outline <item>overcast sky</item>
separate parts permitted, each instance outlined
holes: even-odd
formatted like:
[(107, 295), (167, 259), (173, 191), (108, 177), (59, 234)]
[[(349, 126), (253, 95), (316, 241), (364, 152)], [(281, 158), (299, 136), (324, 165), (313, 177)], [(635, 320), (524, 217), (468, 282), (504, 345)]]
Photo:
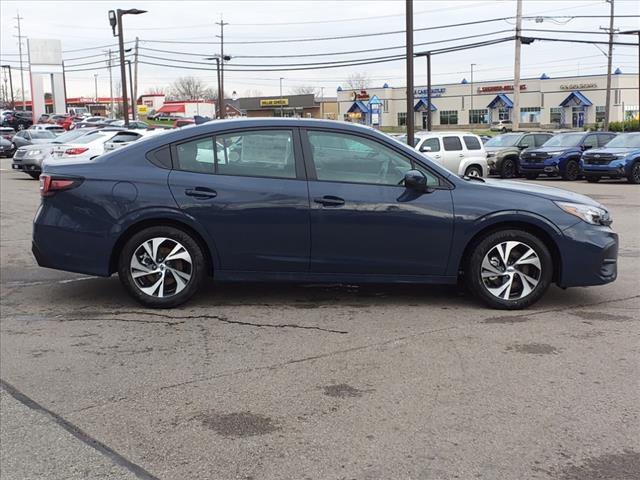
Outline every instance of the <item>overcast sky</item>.
[[(102, 59), (69, 60), (82, 56), (99, 54), (102, 47), (115, 43), (107, 17), (108, 10), (114, 8), (138, 8), (148, 10), (147, 14), (124, 17), (125, 41), (139, 37), (141, 47), (197, 54), (190, 56), (171, 54), (171, 58), (200, 62), (206, 56), (218, 53), (216, 23), (221, 17), (230, 24), (225, 27), (225, 53), (233, 56), (252, 55), (285, 55), (348, 51), (405, 45), (404, 33), (356, 38), (306, 42), (299, 39), (394, 31), (404, 29), (404, 0), (374, 1), (232, 1), (137, 1), (133, 2), (1, 0), (1, 64), (17, 65), (16, 12), (22, 16), (22, 34), (27, 37), (61, 39), (67, 64), (78, 64)], [(347, 60), (403, 53), (400, 49), (330, 57), (267, 59), (233, 58), (225, 75), (225, 90), (242, 96), (251, 90), (274, 95), (279, 94), (279, 78), (283, 77), (284, 93), (299, 85), (324, 87), (324, 96), (334, 96), (336, 88), (353, 72), (365, 72), (371, 79), (371, 86), (405, 86), (404, 61), (318, 70), (249, 73), (231, 71), (234, 64), (306, 63), (333, 60)], [(522, 77), (538, 77), (544, 72), (553, 77), (606, 72), (606, 57), (593, 45), (538, 42), (522, 48)], [(470, 76), (470, 64), (475, 62), (474, 81), (507, 79), (513, 76), (513, 42), (433, 57), (433, 83), (457, 82)], [(493, 1), (474, 0), (416, 1), (414, 5), (414, 28), (418, 28), (516, 15), (515, 0)], [(524, 16), (609, 15), (609, 4), (604, 1), (558, 0), (523, 0)], [(487, 36), (453, 43), (458, 44), (511, 35), (497, 32), (513, 28), (513, 20), (414, 33), (415, 43), (433, 42), (469, 35)], [(139, 94), (154, 86), (166, 87), (179, 76), (194, 75), (215, 88), (215, 72), (140, 65)], [(98, 92), (100, 96), (109, 96), (109, 77), (106, 69), (67, 73), (68, 97), (94, 94), (94, 73), (98, 73)], [(522, 28), (533, 28), (598, 32), (600, 26), (608, 26), (608, 18), (582, 19), (553, 18), (539, 23), (526, 19)], [(615, 47), (613, 64), (626, 72), (638, 72), (637, 47)], [(615, 0), (616, 15), (640, 15), (640, 3), (636, 0)], [(559, 38), (564, 37), (606, 41), (606, 35), (566, 34), (538, 32), (524, 32), (529, 35)], [(639, 29), (639, 18), (620, 18), (614, 26), (622, 30)], [(426, 84), (424, 59), (416, 59), (416, 85)], [(238, 42), (291, 39), (290, 43), (232, 44)], [(158, 43), (153, 41), (213, 42), (208, 44)], [(637, 42), (637, 36), (618, 36), (619, 41)], [(163, 58), (163, 53), (146, 50), (140, 53)], [(14, 73), (14, 88), (19, 88), (19, 74)], [(69, 51), (91, 47), (96, 49), (76, 52)], [(74, 68), (91, 68), (105, 65), (87, 65)], [(147, 62), (164, 62), (147, 58)], [(416, 51), (430, 48), (417, 46)]]

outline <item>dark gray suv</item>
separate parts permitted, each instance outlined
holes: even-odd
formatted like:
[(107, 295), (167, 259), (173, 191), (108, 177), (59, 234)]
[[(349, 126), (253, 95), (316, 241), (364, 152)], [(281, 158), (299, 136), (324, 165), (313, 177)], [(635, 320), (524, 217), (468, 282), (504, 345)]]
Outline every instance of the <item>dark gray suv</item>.
[(532, 147), (538, 147), (542, 145), (553, 136), (551, 133), (537, 132), (515, 132), (500, 135), (492, 138), (485, 143), (485, 148), (487, 152), (487, 161), (491, 174), (498, 174), (502, 178), (511, 178), (519, 176), (518, 165), (518, 160), (521, 150)]

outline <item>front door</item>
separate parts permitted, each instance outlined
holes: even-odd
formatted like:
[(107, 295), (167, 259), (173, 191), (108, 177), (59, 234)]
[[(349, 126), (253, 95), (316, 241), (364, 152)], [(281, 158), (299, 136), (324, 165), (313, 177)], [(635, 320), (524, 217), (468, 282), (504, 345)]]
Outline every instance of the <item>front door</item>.
[(379, 142), (358, 135), (321, 130), (307, 130), (308, 143), (305, 156), (309, 179), (311, 223), (311, 272), (326, 273), (396, 275), (444, 275), (447, 264), (453, 228), (453, 210), (451, 193), (444, 181), (424, 167), (420, 167), (428, 177), (430, 184), (437, 188), (431, 193), (420, 194), (405, 188), (402, 184), (405, 172), (412, 168), (411, 161), (405, 154)]
[(582, 128), (584, 125), (584, 111), (582, 110), (574, 110), (572, 114), (572, 126), (575, 128)]
[(169, 176), (170, 189), (179, 206), (203, 225), (215, 245), (222, 270), (251, 271), (303, 272), (308, 270), (310, 246), (308, 193), (302, 165), (295, 160), (301, 157), (298, 133), (296, 129), (269, 129), (265, 130), (248, 130), (214, 136), (199, 137), (178, 144), (173, 148), (174, 167)]

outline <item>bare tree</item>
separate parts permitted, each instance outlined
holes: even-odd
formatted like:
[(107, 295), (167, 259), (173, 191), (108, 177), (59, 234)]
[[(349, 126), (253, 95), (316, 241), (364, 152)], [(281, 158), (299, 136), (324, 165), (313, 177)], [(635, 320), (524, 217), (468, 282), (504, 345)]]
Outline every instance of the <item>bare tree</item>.
[(355, 90), (362, 90), (368, 88), (370, 84), (371, 80), (367, 73), (354, 72), (346, 78), (346, 82), (349, 88)]
[(203, 80), (190, 76), (185, 77), (180, 77), (169, 86), (168, 96), (172, 100), (195, 100), (204, 98), (206, 94), (210, 93), (208, 88)]
[(316, 88), (312, 86), (304, 85), (300, 85), (290, 89), (291, 93), (295, 95), (314, 94), (315, 96), (316, 92)]
[(165, 87), (154, 86), (146, 89), (145, 94), (152, 95), (165, 94)]

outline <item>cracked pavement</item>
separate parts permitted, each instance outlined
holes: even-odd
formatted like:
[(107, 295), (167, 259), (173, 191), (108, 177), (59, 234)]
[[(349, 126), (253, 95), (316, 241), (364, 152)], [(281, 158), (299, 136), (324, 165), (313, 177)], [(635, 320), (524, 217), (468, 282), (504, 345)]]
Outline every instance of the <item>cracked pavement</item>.
[(281, 479), (468, 479), (634, 479), (640, 477), (640, 380), (640, 266), (640, 193), (638, 187), (618, 182), (584, 183), (543, 180), (539, 182), (590, 194), (611, 209), (621, 239), (619, 278), (613, 285), (563, 291), (555, 287), (531, 310), (514, 312), (488, 310), (454, 288), (263, 285), (207, 285), (189, 305), (169, 311), (145, 311), (125, 294), (116, 278), (93, 278), (38, 268), (30, 253), (31, 222), (39, 201), (37, 183), (25, 175), (8, 171), (10, 160), (0, 159), (0, 311), (0, 469), (3, 479)]

